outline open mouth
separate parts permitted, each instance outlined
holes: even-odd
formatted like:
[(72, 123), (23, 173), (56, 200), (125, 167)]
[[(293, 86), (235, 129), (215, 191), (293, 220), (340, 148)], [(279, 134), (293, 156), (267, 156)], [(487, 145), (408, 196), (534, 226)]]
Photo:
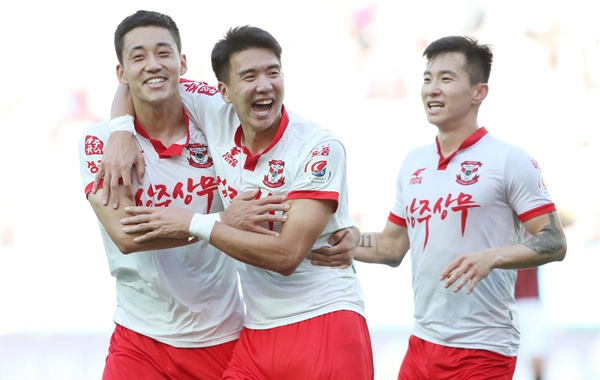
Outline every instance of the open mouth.
[(252, 103), (252, 107), (253, 111), (263, 113), (263, 112), (267, 112), (271, 109), (273, 104), (273, 99), (268, 99), (270, 100), (262, 100)]

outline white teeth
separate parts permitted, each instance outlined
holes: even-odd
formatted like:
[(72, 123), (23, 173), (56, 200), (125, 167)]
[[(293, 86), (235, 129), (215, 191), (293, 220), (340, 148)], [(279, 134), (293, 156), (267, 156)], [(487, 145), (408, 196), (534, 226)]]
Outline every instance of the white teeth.
[(430, 108), (439, 107), (443, 108), (443, 104), (441, 103), (429, 103), (429, 106)]
[(263, 100), (255, 102), (255, 104), (262, 105), (267, 105), (271, 103), (273, 101), (269, 100)]
[(156, 84), (164, 82), (166, 80), (163, 78), (152, 78), (148, 80), (145, 82), (148, 84)]

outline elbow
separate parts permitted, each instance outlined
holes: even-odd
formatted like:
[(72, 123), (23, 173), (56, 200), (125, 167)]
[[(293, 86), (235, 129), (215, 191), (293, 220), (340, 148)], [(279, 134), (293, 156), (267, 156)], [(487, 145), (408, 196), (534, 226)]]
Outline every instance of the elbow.
[(130, 239), (122, 239), (115, 241), (114, 239), (115, 244), (121, 253), (125, 254), (126, 255), (137, 252), (143, 250), (141, 246)]
[(291, 260), (286, 260), (281, 263), (281, 264), (277, 266), (276, 272), (282, 275), (287, 277), (291, 275), (296, 271), (300, 264), (300, 262), (296, 262)]
[(557, 252), (556, 257), (556, 261), (563, 261), (566, 256), (567, 249), (567, 245), (566, 242), (565, 242), (560, 250)]
[(295, 252), (291, 252), (288, 250), (282, 250), (278, 256), (279, 258), (273, 267), (273, 271), (274, 271), (286, 277), (291, 275), (296, 272), (297, 269), (300, 265), (303, 259), (305, 259), (306, 255), (305, 253)]
[(383, 262), (384, 264), (394, 268), (398, 267), (401, 264), (403, 257), (398, 257), (396, 258), (392, 258), (387, 260)]

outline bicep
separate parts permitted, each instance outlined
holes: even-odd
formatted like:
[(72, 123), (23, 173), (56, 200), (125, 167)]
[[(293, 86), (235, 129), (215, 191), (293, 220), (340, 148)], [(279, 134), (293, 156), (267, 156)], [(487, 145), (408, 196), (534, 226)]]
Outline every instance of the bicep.
[(290, 205), (290, 209), (286, 214), (288, 218), (286, 222), (282, 224), (281, 238), (284, 244), (289, 244), (298, 247), (299, 253), (308, 254), (319, 237), (323, 232), (332, 216), (335, 205), (335, 201), (325, 200), (303, 199), (295, 199), (287, 201)]

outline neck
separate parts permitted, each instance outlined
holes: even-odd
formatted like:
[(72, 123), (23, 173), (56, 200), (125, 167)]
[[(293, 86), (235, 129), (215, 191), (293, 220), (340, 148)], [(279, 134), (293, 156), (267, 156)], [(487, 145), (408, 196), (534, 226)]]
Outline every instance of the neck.
[(136, 118), (138, 122), (144, 129), (152, 139), (159, 140), (166, 146), (168, 146), (187, 135), (187, 127), (184, 116), (181, 100), (177, 97), (177, 101), (171, 102), (164, 102), (160, 104), (134, 104), (134, 108), (136, 113)]
[(440, 152), (444, 158), (457, 151), (463, 142), (478, 129), (477, 123), (469, 127), (445, 130), (446, 129), (439, 128), (437, 137), (440, 148)]

